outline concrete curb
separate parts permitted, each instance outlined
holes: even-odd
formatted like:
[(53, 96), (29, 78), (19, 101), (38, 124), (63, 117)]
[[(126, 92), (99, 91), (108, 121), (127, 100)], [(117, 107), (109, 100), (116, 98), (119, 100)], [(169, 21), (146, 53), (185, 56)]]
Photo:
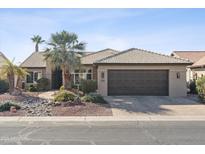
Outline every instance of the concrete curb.
[(89, 116), (85, 117), (77, 116), (73, 116), (69, 117), (0, 117), (0, 122), (39, 122), (43, 121), (52, 122), (83, 122), (102, 121), (100, 122), (107, 121), (205, 121), (205, 116), (123, 116), (119, 117), (109, 116)]

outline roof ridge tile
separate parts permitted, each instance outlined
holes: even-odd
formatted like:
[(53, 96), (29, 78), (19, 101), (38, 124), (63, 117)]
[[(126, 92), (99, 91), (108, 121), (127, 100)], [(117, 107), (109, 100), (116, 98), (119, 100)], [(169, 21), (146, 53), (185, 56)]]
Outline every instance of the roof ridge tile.
[(82, 56), (82, 58), (90, 56), (98, 53), (103, 52), (107, 50), (111, 50), (116, 52), (120, 52), (114, 49), (109, 48), (105, 48), (105, 49), (94, 52), (87, 55)]
[(177, 57), (172, 56), (160, 53), (147, 50), (142, 49), (138, 49), (140, 50), (148, 52), (154, 54), (156, 54), (167, 57), (172, 58), (183, 60), (191, 62), (189, 59), (188, 59)]
[(146, 52), (151, 54), (163, 56), (171, 59), (181, 60), (187, 63), (190, 62), (191, 64), (191, 61), (187, 59), (175, 57), (163, 54), (160, 53), (147, 50), (138, 48), (130, 48), (114, 55), (112, 55), (97, 61), (94, 63), (101, 63), (101, 62), (111, 58), (116, 57), (122, 54), (132, 51), (136, 50), (139, 51)]

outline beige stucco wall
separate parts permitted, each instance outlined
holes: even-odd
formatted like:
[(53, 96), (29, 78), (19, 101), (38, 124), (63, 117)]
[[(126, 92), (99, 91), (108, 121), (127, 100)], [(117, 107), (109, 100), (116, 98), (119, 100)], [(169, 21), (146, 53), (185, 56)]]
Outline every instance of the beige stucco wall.
[[(169, 70), (169, 96), (175, 97), (180, 96), (186, 96), (187, 91), (186, 84), (186, 66), (184, 65), (174, 65), (176, 66), (170, 65), (155, 65), (146, 65), (126, 65), (128, 66), (122, 65), (99, 65), (98, 68), (98, 93), (99, 93), (104, 96), (107, 96), (108, 90), (108, 86), (107, 80), (108, 82), (108, 77), (107, 73), (109, 69), (126, 69), (135, 70), (139, 69), (156, 70)], [(104, 80), (101, 79), (101, 72), (104, 72), (105, 76)], [(176, 75), (178, 71), (180, 74), (180, 80), (179, 78), (178, 80)]]
[(205, 68), (195, 68), (191, 70), (193, 75), (192, 76), (193, 79), (193, 76), (196, 72), (197, 74), (198, 79), (199, 78), (203, 76), (205, 76)]
[(194, 74), (197, 74), (197, 78), (199, 78), (203, 76), (205, 76), (205, 68), (190, 68), (192, 69), (188, 68), (187, 69), (186, 76), (187, 82), (188, 82), (194, 79)]
[(46, 64), (47, 66), (45, 70), (45, 77), (49, 79), (50, 81), (50, 89), (52, 86), (52, 68), (50, 64), (49, 63), (48, 61)]
[(187, 68), (186, 71), (186, 81), (188, 82), (192, 80), (193, 80), (193, 71), (189, 68)]

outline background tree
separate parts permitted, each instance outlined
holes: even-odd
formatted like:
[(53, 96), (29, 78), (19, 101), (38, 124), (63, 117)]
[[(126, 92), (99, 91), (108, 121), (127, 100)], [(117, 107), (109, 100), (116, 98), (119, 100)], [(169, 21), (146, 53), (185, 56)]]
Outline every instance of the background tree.
[(80, 62), (80, 57), (77, 56), (76, 51), (80, 51), (85, 49), (85, 43), (83, 42), (79, 42), (78, 40), (78, 36), (74, 33), (70, 33), (66, 31), (63, 31), (59, 33), (52, 34), (51, 37), (50, 43), (47, 44), (51, 47), (49, 47), (45, 55), (45, 59), (49, 61), (55, 68), (61, 68), (62, 71), (63, 85), (64, 86), (66, 90), (67, 89), (71, 88), (71, 76), (70, 71), (79, 66)]
[(15, 74), (17, 77), (16, 87), (18, 87), (20, 82), (20, 80), (24, 79), (25, 76), (29, 74), (28, 73), (27, 70), (20, 67), (16, 66), (15, 70)]
[(3, 64), (1, 72), (1, 76), (2, 74), (6, 79), (7, 77), (7, 79), (9, 83), (9, 93), (11, 94), (14, 90), (15, 75), (15, 64), (14, 66), (13, 61), (6, 60), (5, 64)]
[(34, 35), (31, 39), (35, 44), (35, 52), (38, 52), (39, 50), (39, 44), (43, 43), (44, 42), (46, 41), (44, 40), (43, 40), (41, 36), (37, 35)]

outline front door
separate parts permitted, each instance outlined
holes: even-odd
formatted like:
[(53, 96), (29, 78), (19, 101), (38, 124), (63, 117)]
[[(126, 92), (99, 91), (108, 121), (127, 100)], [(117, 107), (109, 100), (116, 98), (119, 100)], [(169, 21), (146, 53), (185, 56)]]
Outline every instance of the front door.
[(52, 89), (59, 89), (62, 85), (62, 70), (60, 69), (54, 69), (56, 70), (52, 71)]

